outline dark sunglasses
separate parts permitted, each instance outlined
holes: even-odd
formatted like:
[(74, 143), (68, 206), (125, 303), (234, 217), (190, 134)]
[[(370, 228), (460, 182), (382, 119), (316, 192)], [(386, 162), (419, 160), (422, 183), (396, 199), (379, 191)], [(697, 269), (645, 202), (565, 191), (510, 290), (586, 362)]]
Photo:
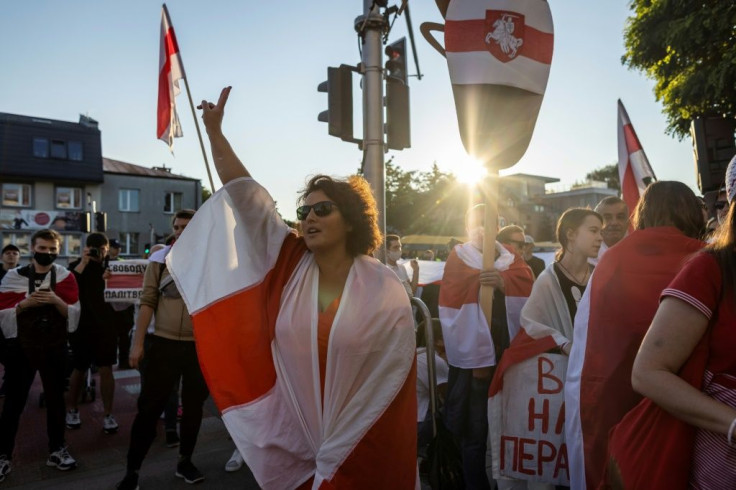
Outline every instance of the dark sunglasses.
[(298, 220), (305, 220), (309, 214), (311, 210), (314, 210), (315, 215), (319, 217), (323, 217), (327, 216), (332, 213), (333, 208), (337, 207), (336, 203), (329, 201), (323, 201), (310, 205), (304, 205), (297, 208), (296, 213)]
[(513, 240), (509, 240), (510, 244), (512, 244), (522, 248), (526, 245), (526, 242), (524, 241)]
[(714, 208), (717, 210), (721, 210), (727, 206), (729, 204), (725, 201), (716, 201), (714, 204)]

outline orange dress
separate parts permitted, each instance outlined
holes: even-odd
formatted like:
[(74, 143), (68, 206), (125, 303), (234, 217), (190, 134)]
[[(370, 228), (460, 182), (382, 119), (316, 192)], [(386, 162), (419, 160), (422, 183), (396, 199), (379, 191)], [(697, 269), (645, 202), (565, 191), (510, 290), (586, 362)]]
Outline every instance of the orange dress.
[[(405, 481), (396, 475), (384, 474), (372, 470), (380, 460), (385, 465), (386, 460), (402, 461), (406, 454), (414, 455), (416, 451), (416, 440), (411, 438), (395, 438), (395, 431), (415, 431), (416, 427), (394, 427), (395, 420), (408, 420), (408, 413), (416, 414), (416, 395), (410, 392), (415, 389), (416, 365), (415, 361), (404, 385), (388, 408), (368, 431), (362, 441), (349, 456), (331, 482), (324, 481), (320, 489), (356, 488), (356, 482), (361, 482), (369, 488), (413, 489), (415, 484), (414, 475), (402, 475)], [(321, 389), (323, 397), (329, 336), (340, 302), (341, 296), (333, 301), (324, 311), (318, 313), (318, 334), (317, 338)], [(312, 477), (299, 486), (297, 490), (307, 490), (312, 487), (314, 478)], [(374, 480), (366, 481), (365, 475), (373, 475)]]

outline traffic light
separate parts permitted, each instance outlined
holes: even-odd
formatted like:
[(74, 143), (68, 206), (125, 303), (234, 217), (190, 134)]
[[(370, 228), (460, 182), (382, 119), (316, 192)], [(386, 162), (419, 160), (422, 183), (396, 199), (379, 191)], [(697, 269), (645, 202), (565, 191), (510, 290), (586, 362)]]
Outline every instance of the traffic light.
[(91, 226), (91, 212), (80, 212), (79, 215), (79, 231), (85, 233), (89, 233), (92, 231)]
[(146, 243), (144, 246), (144, 254), (147, 258), (150, 253), (151, 244), (150, 243)]
[(411, 146), (410, 129), (410, 115), (409, 92), (406, 53), (406, 37), (401, 39), (387, 46), (385, 50), (387, 57), (385, 65), (386, 91), (385, 101), (386, 109), (386, 141), (389, 149), (402, 150)]
[(107, 217), (105, 212), (96, 212), (94, 217), (95, 221), (95, 231), (100, 232), (105, 232), (106, 230)]
[(718, 190), (725, 183), (725, 172), (731, 158), (736, 152), (736, 120), (717, 117), (706, 117), (704, 118), (697, 118), (691, 121), (690, 133), (692, 138), (694, 156), (696, 167), (698, 187), (702, 193)]
[(352, 77), (353, 67), (346, 65), (342, 65), (338, 68), (332, 67), (328, 67), (328, 80), (319, 84), (318, 89), (319, 92), (326, 92), (328, 95), (328, 110), (321, 113), (317, 116), (319, 121), (328, 123), (328, 134), (338, 137), (345, 141), (355, 142), (353, 135)]

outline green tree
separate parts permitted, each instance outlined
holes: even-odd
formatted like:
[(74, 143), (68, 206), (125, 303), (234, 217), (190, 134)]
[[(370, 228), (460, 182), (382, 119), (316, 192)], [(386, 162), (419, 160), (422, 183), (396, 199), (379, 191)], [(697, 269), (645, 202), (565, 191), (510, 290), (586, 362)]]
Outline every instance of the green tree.
[(628, 68), (639, 70), (655, 81), (654, 92), (658, 101), (662, 101), (668, 122), (668, 132), (681, 139), (688, 134), (691, 120), (700, 116), (719, 116), (736, 119), (736, 21), (736, 3), (732, 0), (632, 0), (630, 7), (633, 14), (628, 20), (624, 33), (625, 51), (622, 61)]
[(201, 203), (203, 204), (206, 200), (210, 198), (212, 194), (212, 192), (209, 188), (202, 186), (201, 189)]
[(606, 182), (609, 188), (620, 190), (620, 185), (618, 169), (618, 163), (612, 163), (614, 164), (607, 165), (594, 170), (586, 174), (586, 180), (592, 180)]

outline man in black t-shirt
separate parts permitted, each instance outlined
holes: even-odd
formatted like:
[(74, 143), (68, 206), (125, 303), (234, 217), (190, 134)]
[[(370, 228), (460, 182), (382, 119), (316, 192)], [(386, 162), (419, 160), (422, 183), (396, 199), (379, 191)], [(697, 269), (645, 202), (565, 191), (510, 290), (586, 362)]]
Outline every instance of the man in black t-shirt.
[(111, 275), (107, 269), (107, 256), (109, 249), (108, 238), (102, 233), (91, 233), (87, 238), (82, 258), (69, 264), (69, 268), (74, 274), (78, 282), (81, 307), (81, 314), (78, 331), (70, 336), (70, 344), (73, 356), (73, 366), (67, 402), (66, 426), (71, 429), (81, 428), (81, 420), (78, 408), (79, 399), (86, 372), (93, 363), (98, 367), (100, 378), (100, 388), (104, 411), (103, 429), (106, 434), (116, 433), (118, 425), (111, 413), (114, 393), (114, 379), (111, 367), (116, 363), (117, 351), (117, 335), (112, 318), (112, 308), (104, 301), (105, 280)]
[(4, 276), (8, 270), (15, 268), (19, 265), (20, 257), (20, 251), (17, 245), (9, 244), (2, 248), (2, 266), (0, 266), (0, 281)]

